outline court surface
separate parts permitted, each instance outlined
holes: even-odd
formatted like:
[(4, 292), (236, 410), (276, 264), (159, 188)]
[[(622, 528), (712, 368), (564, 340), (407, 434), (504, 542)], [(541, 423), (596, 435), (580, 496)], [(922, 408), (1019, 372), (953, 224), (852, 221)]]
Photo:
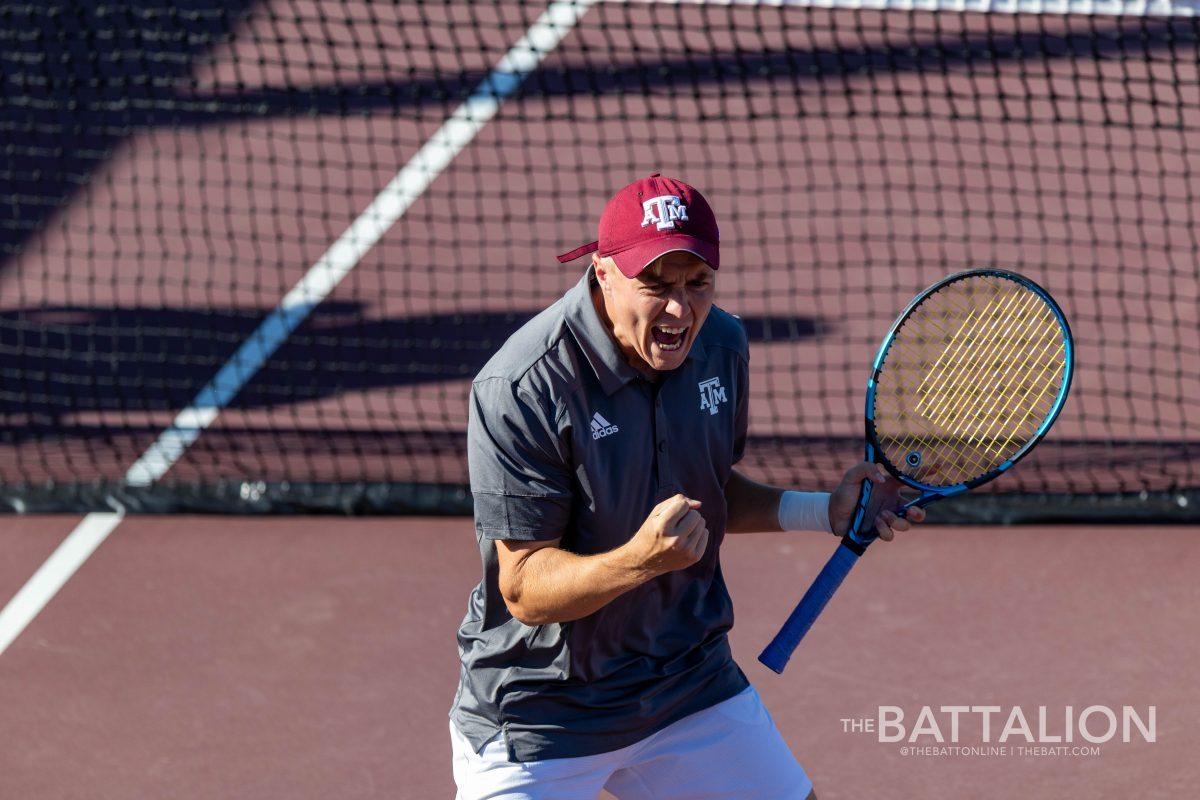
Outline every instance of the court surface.
[[(552, 256), (590, 238), (603, 197), (633, 177), (659, 169), (702, 186), (723, 214), (731, 275), (718, 302), (746, 319), (754, 350), (750, 468), (780, 483), (837, 474), (861, 454), (861, 386), (881, 330), (917, 287), (971, 263), (1027, 263), (1070, 308), (1080, 347), (1081, 376), (1055, 437), (1010, 478), (1005, 490), (1100, 492), (1197, 486), (1195, 407), (1200, 298), (1190, 185), (1200, 160), (1188, 137), (1200, 127), (1194, 59), (1166, 57), (1196, 42), (1189, 24), (851, 10), (736, 8), (726, 17), (687, 4), (599, 4), (547, 55), (544, 72), (504, 105), (265, 364), (167, 473), (169, 480), (462, 482), (466, 382), (511, 330), (579, 279)], [(118, 481), (443, 122), (548, 4), (528, 2), (473, 3), (473, 34), (458, 42), (454, 3), (339, 5), (228, 0), (183, 4), (212, 13), (175, 13), (178, 4), (146, 0), (141, 18), (106, 22), (97, 4), (77, 3), (109, 37), (90, 37), (77, 63), (125, 63), (131, 87), (169, 77), (141, 112), (96, 96), (82, 136), (55, 116), (81, 98), (10, 80), (12, 108), (38, 122), (15, 165), (42, 201), (27, 228), (0, 232), (0, 346), (34, 331), (39, 346), (6, 350), (0, 483)], [(458, 669), (453, 636), (480, 568), (468, 518), (127, 517), (0, 657), (0, 798), (451, 798), (447, 717)], [(1184, 798), (1200, 786), (1196, 528), (927, 528), (870, 551), (780, 678), (754, 660), (835, 546), (820, 534), (731, 537), (722, 556), (738, 615), (733, 647), (822, 798)], [(942, 705), (1156, 707), (1156, 742), (1106, 742), (1094, 756), (911, 755), (842, 724), (897, 705), (909, 714)], [(0, 522), (0, 607), (9, 600), (80, 522), (79, 516), (4, 516)], [(16, 64), (58, 42), (16, 15), (0, 23)], [(203, 42), (205, 19), (234, 20), (221, 45), (174, 52), (169, 42)], [(657, 103), (671, 70), (688, 75), (665, 119)], [(1072, 46), (1031, 61), (1022, 53), (1063, 32)], [(1086, 59), (1074, 51), (1094, 39), (1104, 46)], [(1026, 202), (1035, 185), (1050, 203)]]
[[(0, 658), (0, 708), (4, 796), (40, 798), (452, 798), (446, 721), (458, 671), (453, 634), (479, 570), (470, 521), (462, 518), (349, 519), (326, 517), (264, 519), (177, 517), (127, 517)], [(723, 564), (739, 618), (731, 638), (739, 662), (760, 691), (789, 743), (815, 780), (821, 798), (941, 798), (1184, 797), (1200, 784), (1200, 768), (1194, 756), (1200, 707), (1197, 681), (1200, 541), (1193, 528), (928, 528), (871, 550), (780, 678), (758, 665), (754, 658), (832, 549), (832, 539), (815, 534), (733, 536), (723, 546)], [(878, 706), (900, 706), (910, 722), (924, 705), (1020, 705), (1032, 717), (1038, 707), (1126, 706), (1157, 708), (1156, 742), (1112, 740), (1090, 756), (901, 755), (901, 744), (879, 743), (871, 734), (843, 732), (842, 718), (876, 717)], [(8, 517), (0, 524), (0, 594), (10, 597), (79, 520), (71, 517)], [(980, 746), (979, 734), (964, 728), (960, 744)]]

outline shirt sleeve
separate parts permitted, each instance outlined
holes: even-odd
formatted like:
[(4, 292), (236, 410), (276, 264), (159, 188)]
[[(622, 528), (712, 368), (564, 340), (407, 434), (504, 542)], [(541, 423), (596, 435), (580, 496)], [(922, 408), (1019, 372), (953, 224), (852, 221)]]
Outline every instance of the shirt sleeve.
[(538, 403), (505, 378), (487, 378), (472, 384), (469, 406), (468, 439), (468, 461), (476, 530), (482, 536), (490, 539), (547, 540), (563, 537), (571, 510), (571, 473), (561, 445), (554, 419)]

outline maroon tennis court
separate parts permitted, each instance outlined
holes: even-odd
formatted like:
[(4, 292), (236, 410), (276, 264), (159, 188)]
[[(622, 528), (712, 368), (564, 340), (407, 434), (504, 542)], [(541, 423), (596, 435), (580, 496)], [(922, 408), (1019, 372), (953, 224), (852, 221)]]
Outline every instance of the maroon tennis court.
[[(939, 509), (940, 523), (871, 551), (780, 678), (753, 660), (833, 549), (828, 536), (731, 536), (722, 558), (738, 613), (733, 649), (825, 800), (841, 797), (1181, 796), (1200, 781), (1189, 727), (1200, 711), (1194, 671), (1200, 493), (1200, 242), (1194, 177), (1200, 169), (1200, 27), (1194, 0), (994, 3), (720, 2), (516, 0), (489, 3), (272, 0), (0, 3), (0, 200), (0, 506), (9, 512), (0, 528), (0, 692), (6, 793), (24, 797), (450, 797), (446, 718), (458, 670), (453, 636), (478, 573), (464, 453), (467, 383), (508, 335), (579, 279), (553, 256), (591, 238), (605, 198), (633, 178), (661, 169), (705, 189), (721, 221), (724, 256), (718, 304), (741, 317), (752, 344), (749, 474), (782, 485), (826, 489), (861, 455), (862, 394), (871, 358), (893, 314), (924, 285), (966, 267), (1019, 268), (1062, 302), (1078, 343), (1076, 385), (1055, 430), (1032, 458), (981, 494)], [(970, 715), (957, 751), (842, 730), (899, 706), (911, 728), (924, 706), (1014, 707), (1062, 729), (1063, 714), (1154, 713), (1154, 740), (1073, 742), (1082, 752), (993, 753)]]
[[(308, 517), (274, 521), (174, 516), (127, 518), (0, 659), (6, 790), (19, 797), (157, 797), (428, 798), (453, 796), (446, 718), (458, 671), (453, 634), (480, 568), (469, 520), (426, 518), (351, 520)], [(785, 676), (775, 676), (753, 658), (830, 552), (832, 539), (819, 535), (734, 535), (723, 548), (723, 562), (738, 616), (732, 639), (736, 655), (824, 798), (923, 797), (1185, 796), (1200, 778), (1192, 751), (1200, 691), (1187, 677), (1200, 653), (1189, 631), (1200, 608), (1200, 590), (1193, 578), (1200, 542), (1189, 528), (936, 528), (872, 549), (800, 649)], [(877, 717), (880, 705), (902, 707), (911, 725), (922, 706), (1022, 706), (1032, 724), (1039, 705), (1057, 712), (1047, 731), (1062, 734), (1064, 706), (1156, 707), (1156, 741), (1103, 742), (1095, 755), (901, 755), (902, 743), (879, 743), (875, 734), (843, 733), (843, 719)], [(0, 540), (7, 555), (0, 590), (11, 593), (59, 542), (76, 520), (60, 517), (9, 518)], [(963, 722), (961, 746), (984, 747), (980, 733)]]

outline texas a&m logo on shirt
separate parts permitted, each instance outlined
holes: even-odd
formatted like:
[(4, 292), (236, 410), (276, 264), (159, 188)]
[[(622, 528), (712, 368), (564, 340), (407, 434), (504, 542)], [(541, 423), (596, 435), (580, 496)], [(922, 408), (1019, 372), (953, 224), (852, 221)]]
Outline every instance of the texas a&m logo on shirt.
[(718, 405), (727, 401), (726, 389), (720, 385), (720, 380), (717, 376), (700, 382), (698, 386), (700, 394), (700, 410), (708, 410), (711, 415), (716, 415), (718, 411)]
[(687, 208), (678, 196), (666, 195), (652, 198), (643, 202), (644, 215), (641, 224), (641, 228), (654, 223), (659, 231), (675, 230), (677, 221), (688, 221)]

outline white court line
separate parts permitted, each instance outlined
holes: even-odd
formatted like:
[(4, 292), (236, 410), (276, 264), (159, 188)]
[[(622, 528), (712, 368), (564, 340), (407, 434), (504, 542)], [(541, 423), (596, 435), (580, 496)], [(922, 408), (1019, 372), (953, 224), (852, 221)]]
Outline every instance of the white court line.
[(289, 335), (357, 264), (365, 253), (394, 225), (463, 148), (494, 116), (503, 102), (571, 30), (594, 0), (552, 3), (467, 98), (292, 289), (269, 316), (128, 471), (124, 480), (131, 486), (147, 486), (160, 479)]
[(84, 518), (0, 612), (0, 655), (4, 652), (48, 602), (116, 527), (122, 518), (122, 513), (99, 512), (87, 514)]
[[(470, 143), (523, 81), (575, 26), (595, 0), (553, 1), (464, 101), (310, 269), (173, 422), (126, 472), (125, 483), (131, 486), (149, 486), (162, 477), (305, 318), (323, 300), (412, 205), (464, 147)], [(0, 613), (0, 654), (4, 651), (120, 522), (121, 513), (92, 513), (84, 519)]]

